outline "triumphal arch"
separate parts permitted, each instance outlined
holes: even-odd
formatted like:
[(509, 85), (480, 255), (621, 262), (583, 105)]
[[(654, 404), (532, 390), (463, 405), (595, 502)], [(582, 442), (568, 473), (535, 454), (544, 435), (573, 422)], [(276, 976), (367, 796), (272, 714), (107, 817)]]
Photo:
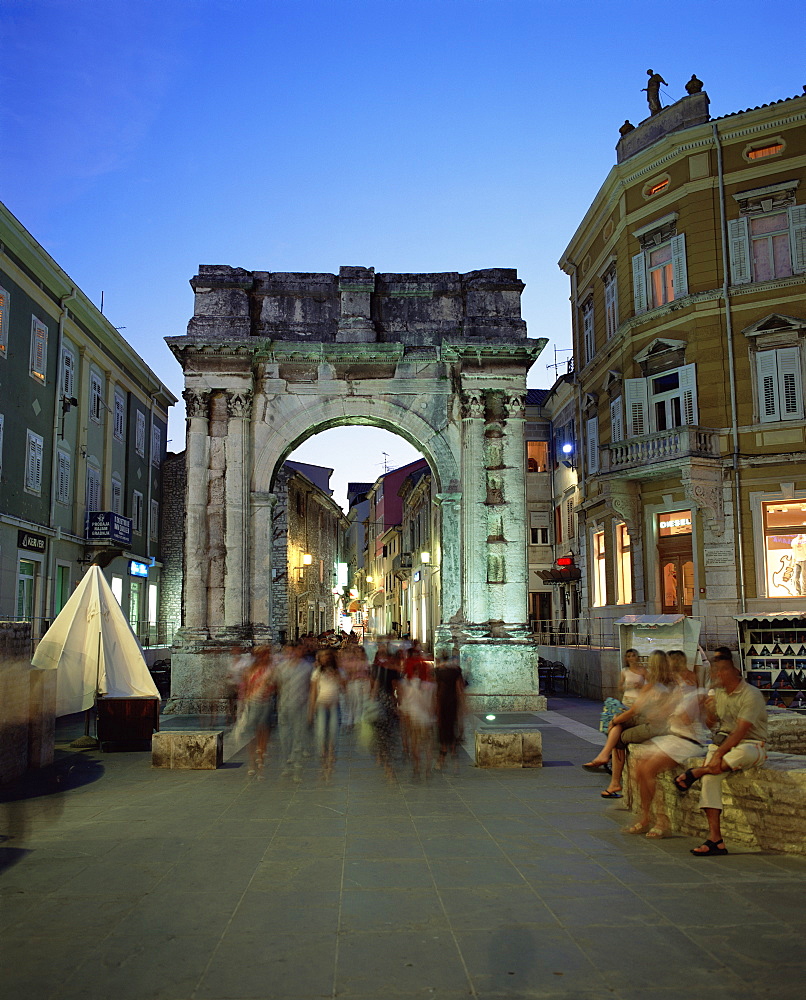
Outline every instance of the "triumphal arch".
[(382, 274), (365, 267), (342, 267), (338, 273), (273, 273), (222, 266), (201, 266), (192, 281), (196, 306), (186, 336), (166, 338), (184, 371), (187, 409), (187, 480), (182, 623), (172, 656), (174, 702), (179, 710), (195, 710), (222, 696), (225, 665), (233, 642), (274, 640), (271, 603), (273, 479), (281, 463), (306, 437), (337, 425), (373, 425), (395, 432), (419, 449), (431, 467), (441, 522), (440, 567), (442, 619), (436, 630), (435, 646), (457, 649), (477, 708), (531, 708), (537, 706), (536, 652), (526, 628), (527, 573), (523, 426), (527, 371), (547, 341), (529, 339), (519, 306), (523, 284), (512, 269), (488, 269), (468, 273)]

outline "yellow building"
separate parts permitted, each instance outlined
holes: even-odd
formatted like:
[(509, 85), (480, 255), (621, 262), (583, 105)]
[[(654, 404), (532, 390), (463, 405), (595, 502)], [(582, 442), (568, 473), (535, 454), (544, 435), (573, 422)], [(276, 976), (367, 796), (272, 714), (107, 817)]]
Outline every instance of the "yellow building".
[(806, 95), (711, 119), (708, 95), (695, 92), (621, 134), (616, 162), (559, 262), (571, 278), (579, 451), (578, 545), (585, 601), (591, 617), (612, 621), (627, 613), (681, 613), (701, 617), (706, 644), (736, 640), (735, 614), (806, 610), (806, 456), (804, 406), (806, 359)]

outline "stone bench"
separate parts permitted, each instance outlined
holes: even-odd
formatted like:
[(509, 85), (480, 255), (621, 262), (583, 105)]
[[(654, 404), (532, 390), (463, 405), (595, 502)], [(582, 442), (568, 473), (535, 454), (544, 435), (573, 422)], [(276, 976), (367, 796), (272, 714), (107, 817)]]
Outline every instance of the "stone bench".
[(156, 768), (183, 769), (217, 769), (223, 765), (223, 731), (162, 731), (154, 734), (152, 738), (152, 766)]
[(478, 729), (475, 733), (475, 765), (484, 768), (527, 768), (542, 767), (542, 733), (536, 730), (502, 730)]
[[(734, 845), (757, 851), (806, 855), (806, 757), (770, 751), (768, 759), (763, 766), (736, 772), (723, 779), (723, 812), (721, 820), (722, 831), (729, 848)], [(664, 814), (672, 831), (704, 840), (708, 833), (705, 815), (699, 808), (699, 782), (685, 795), (678, 794), (673, 784), (674, 777), (688, 767), (695, 767), (704, 763), (704, 757), (694, 757), (680, 767), (659, 776), (654, 808), (662, 823)], [(625, 799), (629, 808), (638, 809), (639, 793), (630, 766), (630, 759), (635, 760), (647, 749), (641, 745), (636, 745), (630, 749), (625, 770)]]

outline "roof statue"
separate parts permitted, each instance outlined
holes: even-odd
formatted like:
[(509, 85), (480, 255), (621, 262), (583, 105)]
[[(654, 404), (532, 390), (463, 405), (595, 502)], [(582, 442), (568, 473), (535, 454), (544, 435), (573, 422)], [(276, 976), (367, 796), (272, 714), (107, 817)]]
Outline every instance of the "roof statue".
[(647, 93), (647, 99), (651, 116), (657, 114), (661, 111), (661, 106), (659, 92), (661, 84), (668, 86), (667, 82), (664, 80), (660, 74), (656, 73), (651, 69), (647, 69), (647, 74), (649, 78), (647, 87), (641, 89)]

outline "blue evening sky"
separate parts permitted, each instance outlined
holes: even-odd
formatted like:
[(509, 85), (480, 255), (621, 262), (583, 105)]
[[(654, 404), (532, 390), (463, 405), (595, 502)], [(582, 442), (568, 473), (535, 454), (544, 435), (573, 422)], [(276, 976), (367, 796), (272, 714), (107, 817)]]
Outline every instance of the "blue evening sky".
[[(183, 333), (194, 306), (188, 282), (202, 262), (263, 270), (336, 272), (341, 265), (370, 266), (385, 272), (465, 271), (488, 267), (515, 267), (526, 284), (522, 304), (530, 335), (549, 338), (549, 345), (531, 370), (529, 386), (546, 387), (554, 381), (553, 350), (570, 347), (569, 285), (555, 264), (613, 163), (619, 125), (647, 117), (644, 82), (650, 66), (665, 77), (664, 104), (679, 99), (692, 72), (704, 81), (714, 117), (802, 93), (804, 9), (791, 2), (551, 2), (518, 0), (0, 0), (0, 198), (96, 304), (104, 291), (105, 313), (168, 386), (180, 396), (182, 374), (162, 338)], [(417, 454), (384, 432), (354, 428), (317, 436), (294, 455), (301, 460), (343, 466), (341, 479), (373, 480), (383, 469), (383, 450), (394, 467)], [(171, 419), (170, 449), (183, 448), (184, 426), (181, 400)]]

